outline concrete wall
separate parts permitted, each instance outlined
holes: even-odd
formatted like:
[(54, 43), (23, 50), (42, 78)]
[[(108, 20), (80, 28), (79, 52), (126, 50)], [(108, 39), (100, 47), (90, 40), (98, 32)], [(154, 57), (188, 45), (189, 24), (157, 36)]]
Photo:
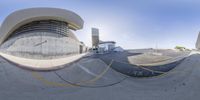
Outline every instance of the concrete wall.
[(34, 33), (23, 34), (13, 37), (8, 40), (3, 44), (1, 46), (1, 51), (14, 55), (23, 57), (27, 58), (44, 59), (58, 58), (64, 56), (68, 56), (71, 54), (77, 54), (79, 53), (79, 49), (80, 43), (75, 40), (72, 38), (68, 37), (64, 37), (58, 34), (46, 32), (32, 32)]
[(199, 33), (196, 44), (196, 47), (199, 51), (200, 49), (200, 33)]

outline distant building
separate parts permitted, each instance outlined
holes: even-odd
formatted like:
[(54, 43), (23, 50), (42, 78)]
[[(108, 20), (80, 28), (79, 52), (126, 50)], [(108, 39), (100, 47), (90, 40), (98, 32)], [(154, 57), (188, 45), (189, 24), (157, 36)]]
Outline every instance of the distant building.
[(92, 44), (93, 52), (98, 53), (104, 53), (112, 51), (116, 48), (115, 47), (116, 42), (112, 41), (101, 41), (99, 38), (99, 29), (95, 28), (92, 28)]
[(109, 52), (113, 50), (114, 50), (116, 42), (112, 41), (102, 41), (104, 42), (100, 42), (98, 46), (98, 50), (100, 53)]
[(94, 48), (98, 48), (99, 40), (99, 29), (95, 28), (92, 28), (92, 47)]
[(196, 44), (196, 47), (199, 51), (200, 49), (200, 33), (199, 33)]

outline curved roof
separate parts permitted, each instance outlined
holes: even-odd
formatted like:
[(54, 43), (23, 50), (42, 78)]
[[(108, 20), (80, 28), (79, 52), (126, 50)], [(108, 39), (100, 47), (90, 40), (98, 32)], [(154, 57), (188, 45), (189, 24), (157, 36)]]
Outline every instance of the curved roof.
[(12, 13), (8, 16), (7, 17), (2, 24), (0, 28), (0, 44), (2, 44), (12, 33), (14, 31), (21, 26), (25, 24), (29, 23), (33, 21), (42, 20), (47, 20), (49, 19), (63, 21), (68, 23), (70, 29), (76, 30), (84, 28), (83, 27), (84, 22), (83, 20), (80, 16), (75, 13), (64, 9), (54, 8), (27, 8), (29, 9), (25, 9), (17, 11), (16, 11)]

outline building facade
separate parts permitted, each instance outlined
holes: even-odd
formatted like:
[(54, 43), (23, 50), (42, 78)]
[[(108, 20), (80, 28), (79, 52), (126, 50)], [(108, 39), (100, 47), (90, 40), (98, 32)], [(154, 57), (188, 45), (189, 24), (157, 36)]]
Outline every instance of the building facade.
[(92, 28), (92, 44), (93, 52), (96, 53), (107, 53), (113, 51), (115, 47), (116, 42), (112, 41), (101, 41), (99, 38), (99, 29), (95, 28)]
[(116, 42), (112, 41), (103, 41), (98, 44), (98, 49), (99, 53), (103, 53), (113, 51), (115, 47)]
[(196, 44), (196, 47), (199, 51), (200, 49), (200, 33), (199, 33)]
[(94, 48), (98, 48), (99, 40), (99, 29), (95, 28), (92, 28), (92, 47)]
[(86, 52), (86, 50), (82, 48), (86, 48), (84, 44), (79, 41), (73, 32), (74, 31), (78, 30), (83, 28), (84, 20), (83, 22), (82, 18), (73, 12), (64, 9), (52, 8), (31, 8), (27, 9), (21, 10), (15, 12), (11, 14), (6, 18), (1, 26), (0, 31), (0, 42), (1, 46), (0, 48), (2, 52), (8, 53), (13, 55), (27, 58), (44, 59), (48, 59), (55, 58), (63, 56), (67, 56), (73, 54), (77, 54)]

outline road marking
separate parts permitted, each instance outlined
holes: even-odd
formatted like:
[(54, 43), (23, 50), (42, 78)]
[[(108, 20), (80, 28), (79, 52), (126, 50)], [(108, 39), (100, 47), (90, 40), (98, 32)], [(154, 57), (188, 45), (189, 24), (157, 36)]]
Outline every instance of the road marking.
[(40, 81), (44, 84), (48, 86), (62, 87), (74, 87), (74, 86), (70, 84), (66, 84), (65, 82), (65, 84), (57, 82), (53, 82), (48, 80), (42, 76), (37, 72), (33, 72), (31, 73), (34, 78)]
[(33, 72), (31, 73), (34, 78), (40, 81), (44, 84), (48, 86), (63, 87), (78, 87), (76, 86), (79, 85), (80, 85), (84, 83), (90, 83), (94, 82), (103, 76), (108, 70), (112, 64), (113, 62), (113, 61), (112, 59), (110, 63), (107, 67), (107, 69), (106, 67), (104, 71), (103, 71), (98, 75), (94, 78), (87, 81), (79, 82), (79, 84), (75, 83), (78, 84), (76, 85), (71, 85), (73, 84), (65, 83), (53, 82), (48, 80), (41, 75), (37, 72)]
[(92, 72), (88, 69), (78, 63), (77, 64), (81, 69), (90, 74), (94, 76), (96, 76), (98, 75)]
[[(151, 78), (160, 77), (165, 75), (169, 73), (173, 73), (171, 74), (181, 72), (182, 73), (184, 71), (175, 71), (175, 68), (174, 68), (167, 72), (159, 71), (154, 70), (140, 66), (135, 65), (138, 67), (151, 72), (162, 73), (160, 75), (148, 77), (138, 77), (141, 78)], [(131, 64), (123, 62), (117, 61), (114, 62), (124, 63), (122, 64), (127, 64), (131, 65)]]
[(112, 59), (110, 63), (104, 71), (94, 78), (90, 80), (87, 81), (87, 83), (90, 82), (88, 83), (93, 82), (94, 82), (101, 78), (109, 69), (113, 62), (113, 61)]

